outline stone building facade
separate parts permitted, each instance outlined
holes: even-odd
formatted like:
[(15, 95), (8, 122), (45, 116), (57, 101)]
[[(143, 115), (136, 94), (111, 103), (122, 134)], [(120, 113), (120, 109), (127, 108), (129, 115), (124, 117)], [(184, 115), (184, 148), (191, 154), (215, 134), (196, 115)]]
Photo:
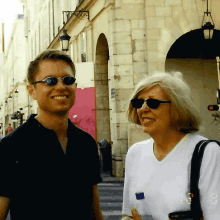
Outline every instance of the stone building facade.
[[(65, 28), (69, 36), (71, 36), (69, 54), (79, 70), (78, 76), (81, 80), (81, 88), (88, 75), (87, 71), (82, 71), (83, 66), (90, 65), (94, 68), (93, 76), (89, 75), (91, 83), (90, 88), (94, 87), (95, 105), (94, 109), (95, 113), (96, 141), (104, 139), (113, 141), (112, 151), (113, 159), (113, 174), (117, 176), (123, 176), (124, 170), (124, 161), (128, 148), (135, 142), (150, 137), (142, 132), (142, 128), (128, 123), (125, 112), (132, 93), (138, 81), (148, 74), (152, 74), (156, 71), (170, 71), (177, 70), (182, 72), (185, 80), (189, 83), (195, 100), (195, 104), (199, 107), (201, 116), (205, 119), (199, 133), (209, 138), (219, 139), (219, 130), (217, 124), (210, 124), (215, 119), (207, 109), (208, 104), (216, 104), (216, 91), (218, 84), (217, 68), (215, 57), (218, 52), (217, 42), (219, 37), (220, 19), (219, 11), (220, 7), (220, 2), (216, 0), (210, 1), (209, 10), (212, 14), (215, 25), (213, 40), (205, 43), (201, 30), (203, 15), (206, 10), (206, 1), (202, 0), (95, 0), (74, 1), (62, 0), (53, 1), (49, 0), (20, 0), (25, 6), (26, 43), (27, 63), (31, 61), (38, 53), (47, 48), (62, 49), (59, 37)], [(68, 17), (64, 16), (65, 26), (63, 26), (63, 16), (62, 11), (81, 11), (79, 10), (89, 11), (89, 20), (88, 13), (70, 13)], [(32, 112), (38, 112), (35, 104), (31, 100), (33, 108)]]
[(2, 63), (0, 73), (1, 95), (0, 104), (1, 108), (0, 112), (1, 118), (1, 136), (5, 136), (5, 131), (9, 123), (10, 123), (14, 129), (20, 125), (20, 121), (16, 119), (12, 119), (12, 117), (17, 111), (25, 113), (25, 119), (28, 115), (28, 97), (25, 86), (26, 66), (27, 66), (25, 49), (24, 20), (24, 14), (17, 14), (12, 28), (10, 37), (9, 42), (6, 49), (2, 54)]

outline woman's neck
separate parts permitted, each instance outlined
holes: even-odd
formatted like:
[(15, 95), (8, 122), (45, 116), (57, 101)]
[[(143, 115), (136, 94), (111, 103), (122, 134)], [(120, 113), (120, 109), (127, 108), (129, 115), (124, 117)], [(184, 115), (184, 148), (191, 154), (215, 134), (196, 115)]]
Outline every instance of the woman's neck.
[(172, 131), (163, 135), (156, 135), (152, 137), (154, 140), (154, 151), (160, 154), (165, 154), (165, 155), (173, 149), (177, 144), (186, 134), (178, 131)]

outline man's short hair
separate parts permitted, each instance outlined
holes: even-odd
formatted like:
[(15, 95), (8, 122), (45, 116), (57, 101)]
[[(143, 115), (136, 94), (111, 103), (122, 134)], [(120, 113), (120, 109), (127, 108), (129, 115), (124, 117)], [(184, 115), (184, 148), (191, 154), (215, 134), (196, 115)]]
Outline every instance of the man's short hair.
[(41, 61), (45, 60), (49, 60), (54, 61), (61, 60), (67, 63), (71, 68), (73, 72), (73, 73), (75, 77), (75, 66), (70, 56), (66, 54), (62, 51), (53, 49), (48, 49), (44, 51), (35, 58), (35, 60), (31, 61), (28, 67), (27, 77), (27, 81), (30, 85), (31, 84), (34, 82), (34, 78), (39, 69), (39, 64), (40, 66)]
[[(187, 83), (183, 79), (182, 72), (173, 72), (169, 73), (163, 72), (156, 72), (151, 75), (148, 75), (142, 80), (138, 83), (132, 95), (131, 99), (137, 98), (141, 91), (146, 88), (148, 89), (155, 85), (159, 85), (165, 92), (169, 98), (169, 101), (171, 101), (171, 122), (173, 127), (178, 130), (184, 133), (189, 133), (194, 132), (199, 130), (199, 127), (202, 123), (202, 119), (199, 115), (199, 112), (197, 108), (194, 104), (192, 95), (191, 90)], [(129, 121), (136, 124), (141, 125), (141, 123), (137, 114), (137, 109), (133, 107), (129, 99), (129, 105), (127, 109), (127, 117)]]

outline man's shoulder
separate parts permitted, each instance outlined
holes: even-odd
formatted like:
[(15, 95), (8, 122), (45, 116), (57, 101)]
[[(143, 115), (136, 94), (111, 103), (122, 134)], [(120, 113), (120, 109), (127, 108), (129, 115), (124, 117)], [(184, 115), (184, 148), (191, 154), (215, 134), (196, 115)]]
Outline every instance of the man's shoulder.
[(71, 127), (70, 133), (71, 137), (73, 134), (78, 138), (84, 140), (86, 140), (95, 141), (95, 140), (90, 133), (87, 132), (76, 126), (77, 125), (72, 124)]
[(17, 154), (21, 149), (25, 149), (26, 144), (25, 143), (26, 140), (30, 142), (31, 138), (30, 134), (28, 134), (28, 131), (31, 129), (28, 129), (28, 125), (25, 123), (23, 124), (9, 133), (3, 138), (0, 141), (0, 154), (5, 157), (8, 158), (9, 155), (17, 155)]
[(31, 124), (28, 122), (26, 122), (24, 123), (15, 129), (11, 132), (6, 135), (1, 141), (5, 142), (12, 141), (18, 142), (20, 140), (24, 140), (28, 138), (33, 130)]

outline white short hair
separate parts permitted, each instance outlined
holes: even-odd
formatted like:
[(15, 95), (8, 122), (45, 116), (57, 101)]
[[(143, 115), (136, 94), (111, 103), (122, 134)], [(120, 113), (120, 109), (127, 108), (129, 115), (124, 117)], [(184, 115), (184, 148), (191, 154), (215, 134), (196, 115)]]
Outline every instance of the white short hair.
[[(151, 75), (148, 75), (137, 84), (131, 98), (132, 99), (136, 98), (143, 89), (149, 88), (155, 85), (159, 85), (165, 92), (169, 98), (171, 102), (171, 122), (174, 128), (181, 132), (188, 133), (198, 131), (200, 126), (202, 122), (202, 118), (199, 116), (199, 112), (197, 108), (194, 104), (192, 95), (191, 90), (187, 83), (184, 81), (183, 76), (181, 72), (155, 72)], [(137, 109), (132, 106), (130, 101), (127, 111), (127, 116), (129, 121), (136, 124), (141, 125), (141, 123), (137, 114)]]

